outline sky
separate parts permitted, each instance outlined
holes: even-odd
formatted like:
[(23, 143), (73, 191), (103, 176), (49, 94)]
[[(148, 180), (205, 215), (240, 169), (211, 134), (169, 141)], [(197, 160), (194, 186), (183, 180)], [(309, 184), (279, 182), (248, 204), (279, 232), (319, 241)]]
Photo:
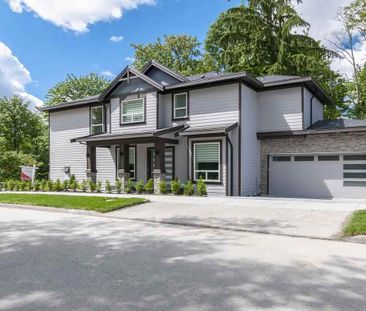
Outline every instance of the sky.
[[(186, 34), (197, 36), (200, 41), (204, 40), (207, 30), (221, 12), (243, 1), (240, 0), (69, 0), (0, 0), (0, 97), (5, 96), (17, 95), (31, 102), (32, 107), (42, 105), (48, 90), (58, 82), (64, 80), (67, 74), (83, 75), (94, 72), (113, 78), (127, 65), (133, 63), (133, 52), (132, 43), (149, 43), (166, 34)], [(331, 48), (329, 41), (333, 32), (341, 28), (336, 16), (341, 7), (349, 4), (352, 0), (304, 0), (303, 4), (297, 5), (298, 12), (311, 24), (310, 34)], [(335, 60), (332, 67), (349, 76), (352, 70), (345, 60)], [(364, 60), (366, 53), (366, 45), (358, 44), (356, 57), (360, 60)]]

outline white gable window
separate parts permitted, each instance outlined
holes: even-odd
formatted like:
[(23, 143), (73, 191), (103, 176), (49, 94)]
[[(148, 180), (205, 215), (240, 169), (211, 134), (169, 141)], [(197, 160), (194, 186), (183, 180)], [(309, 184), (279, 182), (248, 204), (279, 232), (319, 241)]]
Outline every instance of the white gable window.
[(173, 104), (174, 108), (173, 119), (180, 119), (187, 118), (188, 116), (188, 94), (186, 93), (180, 93), (178, 94), (174, 94), (173, 97)]
[(201, 176), (204, 181), (211, 182), (220, 182), (220, 169), (220, 151), (221, 147), (220, 142), (201, 142), (199, 143), (194, 143), (194, 180), (196, 181), (200, 179)]
[(140, 123), (145, 121), (145, 107), (144, 99), (142, 98), (137, 98), (139, 99), (126, 100), (121, 102), (121, 124)]
[(97, 106), (95, 107), (91, 107), (91, 134), (94, 135), (100, 134), (104, 132), (104, 121), (103, 123), (104, 117), (104, 111), (103, 106)]

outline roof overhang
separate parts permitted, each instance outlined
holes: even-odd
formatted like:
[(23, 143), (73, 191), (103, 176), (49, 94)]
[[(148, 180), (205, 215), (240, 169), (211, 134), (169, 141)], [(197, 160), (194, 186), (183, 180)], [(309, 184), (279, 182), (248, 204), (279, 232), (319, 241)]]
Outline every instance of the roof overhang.
[(181, 136), (193, 136), (214, 135), (219, 135), (224, 136), (231, 132), (233, 130), (238, 127), (238, 122), (233, 122), (235, 123), (224, 124), (215, 126), (195, 127), (188, 127), (183, 130), (178, 134)]
[(168, 68), (157, 62), (152, 60), (147, 64), (145, 66), (141, 71), (144, 75), (145, 74), (153, 67), (154, 67), (164, 72), (174, 78), (181, 82), (187, 81), (187, 78), (186, 78), (179, 74), (173, 71)]

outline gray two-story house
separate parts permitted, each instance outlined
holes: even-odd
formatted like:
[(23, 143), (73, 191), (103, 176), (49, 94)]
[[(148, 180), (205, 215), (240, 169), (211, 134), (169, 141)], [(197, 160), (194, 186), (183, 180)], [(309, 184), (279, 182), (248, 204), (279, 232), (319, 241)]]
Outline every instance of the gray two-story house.
[(366, 197), (366, 122), (357, 120), (324, 120), (323, 107), (333, 103), (315, 81), (309, 77), (287, 76), (275, 76), (255, 77), (246, 73), (209, 73), (195, 76), (185, 77), (153, 61), (140, 71), (127, 66), (100, 95), (39, 109), (49, 113), (50, 147), (50, 178), (65, 180), (74, 174), (78, 180), (90, 178), (103, 183), (119, 178), (124, 182), (129, 178), (137, 180), (153, 178), (157, 193), (161, 179), (169, 181), (176, 178), (183, 182), (190, 180), (196, 181), (201, 177), (207, 184), (209, 195), (250, 196), (262, 194), (278, 196), (321, 197)]

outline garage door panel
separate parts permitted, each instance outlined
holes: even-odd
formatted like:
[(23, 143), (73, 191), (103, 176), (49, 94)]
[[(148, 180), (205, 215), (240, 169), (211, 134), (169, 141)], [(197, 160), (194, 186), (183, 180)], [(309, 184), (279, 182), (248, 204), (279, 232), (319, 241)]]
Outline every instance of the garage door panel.
[[(271, 157), (269, 174), (270, 188), (270, 194), (275, 196), (296, 197), (323, 198), (341, 197), (348, 198), (366, 198), (366, 180), (364, 170), (360, 170), (361, 166), (366, 165), (366, 163), (354, 161), (355, 157), (347, 157), (353, 161), (343, 161), (343, 157), (339, 156), (338, 162), (334, 156), (331, 161), (327, 161), (323, 154), (321, 160), (318, 160), (318, 156), (314, 154), (314, 161), (308, 161), (302, 156), (297, 156), (298, 161), (294, 161), (296, 155), (291, 155), (291, 161), (279, 161), (276, 155)], [(346, 166), (351, 164), (356, 166)], [(305, 161), (301, 161), (302, 157)], [(358, 158), (363, 159), (363, 157)]]

